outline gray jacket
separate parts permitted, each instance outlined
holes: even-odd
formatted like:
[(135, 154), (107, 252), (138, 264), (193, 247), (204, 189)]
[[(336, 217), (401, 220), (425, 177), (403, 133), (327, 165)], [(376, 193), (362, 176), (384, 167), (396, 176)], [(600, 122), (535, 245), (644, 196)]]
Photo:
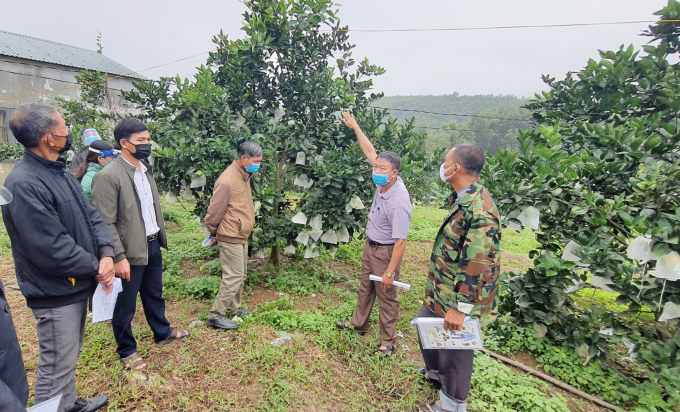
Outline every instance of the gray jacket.
[[(102, 218), (112, 232), (115, 243), (114, 254), (116, 263), (124, 259), (128, 259), (130, 265), (146, 265), (148, 261), (148, 246), (139, 197), (134, 182), (135, 167), (119, 157), (95, 175), (92, 184), (92, 204), (99, 212)], [(160, 201), (151, 166), (145, 163), (146, 169), (146, 176), (151, 186), (157, 223), (160, 229), (158, 238), (161, 246), (167, 249), (167, 238)]]

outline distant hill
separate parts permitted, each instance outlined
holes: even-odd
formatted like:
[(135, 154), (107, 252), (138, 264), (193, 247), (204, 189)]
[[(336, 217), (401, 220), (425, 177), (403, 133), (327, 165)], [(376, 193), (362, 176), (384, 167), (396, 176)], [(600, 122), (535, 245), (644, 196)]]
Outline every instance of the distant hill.
[[(517, 108), (528, 103), (527, 99), (519, 98), (513, 95), (479, 95), (469, 96), (456, 93), (449, 95), (394, 96), (385, 96), (371, 106), (393, 109), (407, 109), (446, 113), (475, 114), (487, 113), (496, 109), (509, 108)], [(430, 127), (438, 127), (443, 123), (447, 123), (454, 120), (458, 123), (464, 123), (470, 120), (470, 117), (437, 115), (405, 111), (390, 110), (391, 114), (397, 118), (408, 119), (414, 117), (418, 120), (425, 120)]]

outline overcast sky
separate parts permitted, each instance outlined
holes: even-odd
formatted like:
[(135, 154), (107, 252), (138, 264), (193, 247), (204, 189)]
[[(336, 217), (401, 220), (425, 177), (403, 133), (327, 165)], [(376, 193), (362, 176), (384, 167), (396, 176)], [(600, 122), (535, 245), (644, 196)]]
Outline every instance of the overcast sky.
[[(567, 72), (581, 69), (590, 57), (598, 58), (597, 49), (614, 50), (623, 44), (643, 45), (647, 39), (638, 35), (648, 24), (629, 24), (615, 26), (440, 32), (376, 33), (350, 33), (350, 40), (355, 44), (354, 57), (358, 61), (365, 57), (388, 71), (375, 80), (375, 89), (389, 95), (446, 94), (509, 94), (528, 96), (545, 88), (540, 78), (543, 73), (562, 78)], [(35, 0), (29, 3), (16, 1), (3, 3), (3, 22), (0, 29), (95, 50), (96, 29), (101, 30), (105, 55), (134, 70), (146, 68), (212, 49), (212, 37), (221, 29), (232, 38), (241, 37), (242, 16), (245, 6), (237, 0), (120, 0), (109, 2)], [(647, 20), (654, 20), (653, 12), (664, 7), (667, 0), (476, 0), (340, 0), (340, 22), (356, 29), (431, 28), (553, 24)], [(173, 76), (191, 77), (197, 66), (206, 61), (207, 54), (185, 61), (143, 72), (146, 77)]]

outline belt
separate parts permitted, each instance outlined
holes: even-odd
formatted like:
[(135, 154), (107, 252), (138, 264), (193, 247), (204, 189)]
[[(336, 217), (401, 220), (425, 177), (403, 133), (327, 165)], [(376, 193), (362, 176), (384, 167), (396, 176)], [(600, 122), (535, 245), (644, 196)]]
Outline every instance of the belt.
[(157, 233), (147, 236), (147, 241), (150, 242), (155, 241), (158, 237), (158, 231)]
[(369, 245), (374, 246), (386, 247), (387, 246), (394, 246), (394, 244), (385, 244), (373, 241), (371, 239), (367, 239)]

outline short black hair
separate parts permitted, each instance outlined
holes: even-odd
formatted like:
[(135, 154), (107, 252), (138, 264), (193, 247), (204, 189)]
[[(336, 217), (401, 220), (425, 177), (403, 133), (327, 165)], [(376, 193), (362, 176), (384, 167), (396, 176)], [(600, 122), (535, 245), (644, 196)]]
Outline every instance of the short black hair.
[(23, 105), (17, 108), (10, 120), (9, 125), (11, 131), (18, 142), (28, 149), (37, 147), (42, 137), (51, 132), (53, 127), (57, 126), (58, 120), (52, 115), (57, 112), (55, 108), (48, 105), (34, 103)]
[(144, 131), (148, 131), (147, 125), (142, 121), (136, 118), (128, 117), (121, 120), (115, 128), (114, 131), (114, 138), (116, 143), (120, 144), (120, 140), (127, 139), (134, 134), (139, 133)]
[(244, 154), (248, 160), (252, 157), (258, 157), (263, 155), (263, 150), (259, 143), (252, 141), (247, 141), (239, 148), (238, 155), (239, 160)]
[(393, 152), (387, 151), (388, 152), (383, 152), (376, 156), (376, 159), (385, 159), (392, 165), (393, 169), (395, 169), (399, 171), (401, 171), (402, 163), (402, 158), (397, 154)]
[(453, 146), (454, 151), (452, 155), (458, 164), (459, 163), (466, 173), (475, 176), (479, 176), (485, 163), (485, 158), (483, 150), (479, 146), (468, 143), (464, 143)]

